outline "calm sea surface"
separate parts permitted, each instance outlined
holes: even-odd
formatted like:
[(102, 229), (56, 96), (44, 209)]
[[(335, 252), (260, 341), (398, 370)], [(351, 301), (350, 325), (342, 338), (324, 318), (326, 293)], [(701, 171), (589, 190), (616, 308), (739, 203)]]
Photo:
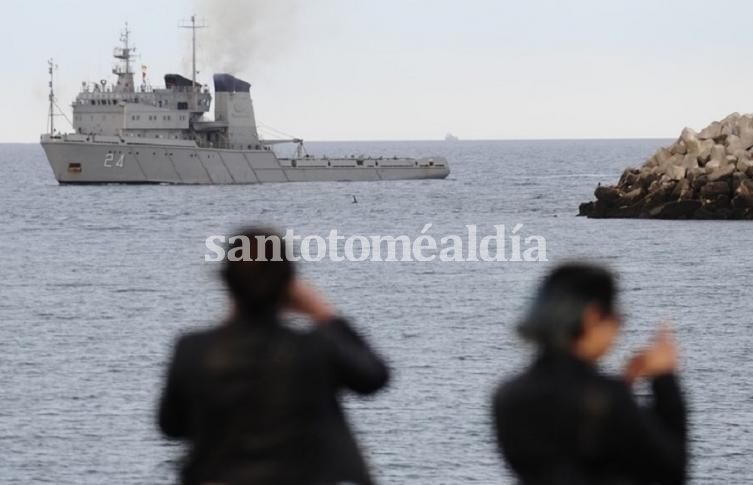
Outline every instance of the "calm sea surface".
[(519, 234), (545, 236), (549, 262), (307, 262), (301, 267), (387, 356), (396, 373), (388, 390), (368, 400), (347, 397), (351, 418), (377, 477), (382, 484), (513, 483), (494, 451), (489, 412), (490, 394), (498, 380), (524, 367), (530, 352), (511, 331), (538, 280), (556, 261), (583, 256), (607, 263), (620, 272), (626, 323), (619, 346), (604, 367), (616, 371), (631, 349), (646, 342), (660, 319), (673, 320), (683, 353), (683, 380), (691, 407), (693, 483), (744, 484), (753, 481), (753, 294), (753, 225), (749, 222), (680, 222), (633, 220), (588, 220), (575, 217), (579, 203), (590, 198), (598, 182), (615, 182), (623, 167), (638, 164), (666, 140), (615, 141), (310, 143), (309, 151), (317, 154), (446, 155), (453, 171), (448, 180), (359, 183), (274, 184), (254, 186), (57, 186), (39, 145), (0, 145), (0, 484), (171, 484), (181, 446), (162, 439), (155, 428), (154, 410), (172, 341), (180, 332), (217, 323), (225, 311), (225, 300), (217, 279), (217, 265), (204, 261), (206, 238), (252, 222), (266, 222), (307, 235), (327, 235), (332, 228), (345, 235), (407, 235), (414, 239), (428, 222), (434, 238), (455, 234), (465, 237), (467, 223), (479, 226), (479, 237), (493, 233), (494, 224), (524, 224)]

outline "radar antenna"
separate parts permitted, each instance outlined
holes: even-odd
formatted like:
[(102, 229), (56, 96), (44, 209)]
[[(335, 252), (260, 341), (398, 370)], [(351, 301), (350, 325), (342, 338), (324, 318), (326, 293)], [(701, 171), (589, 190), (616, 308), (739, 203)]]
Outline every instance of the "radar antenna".
[(178, 26), (181, 28), (187, 28), (192, 30), (192, 78), (191, 101), (193, 111), (197, 111), (196, 94), (196, 76), (197, 72), (196, 65), (196, 30), (208, 27), (203, 20), (200, 24), (197, 24), (197, 20), (195, 15), (191, 15), (190, 22), (184, 22)]

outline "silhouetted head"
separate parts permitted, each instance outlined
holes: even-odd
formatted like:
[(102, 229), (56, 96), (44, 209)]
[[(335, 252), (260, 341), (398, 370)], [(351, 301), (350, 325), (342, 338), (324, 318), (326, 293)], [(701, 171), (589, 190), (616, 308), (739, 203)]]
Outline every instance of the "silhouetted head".
[(616, 310), (616, 285), (614, 276), (606, 268), (586, 263), (568, 263), (555, 268), (545, 279), (541, 285), (526, 317), (518, 327), (520, 334), (525, 338), (533, 342), (542, 350), (553, 350), (573, 352), (587, 360), (596, 360), (609, 350), (613, 343), (619, 329), (620, 320)]
[(222, 277), (241, 315), (247, 317), (257, 317), (270, 316), (280, 311), (287, 299), (290, 286), (295, 274), (293, 263), (286, 258), (285, 244), (281, 236), (273, 230), (267, 228), (253, 227), (239, 232), (228, 240), (228, 247), (222, 273)]

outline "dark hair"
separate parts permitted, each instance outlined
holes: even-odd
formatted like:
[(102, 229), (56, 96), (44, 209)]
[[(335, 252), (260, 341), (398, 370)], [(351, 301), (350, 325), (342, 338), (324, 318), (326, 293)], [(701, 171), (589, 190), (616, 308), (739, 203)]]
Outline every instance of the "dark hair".
[[(278, 312), (288, 298), (288, 290), (295, 274), (293, 263), (287, 257), (282, 237), (275, 231), (267, 228), (250, 227), (236, 233), (236, 238), (229, 243), (222, 273), (222, 277), (242, 316), (248, 317), (269, 316)], [(245, 243), (251, 259), (230, 260), (231, 251), (238, 249), (232, 255), (239, 255)], [(262, 253), (258, 252), (262, 243)], [(264, 255), (264, 260), (258, 257)]]
[(592, 264), (575, 262), (564, 264), (554, 269), (544, 280), (539, 289), (526, 317), (518, 326), (518, 330), (521, 335), (544, 349), (567, 350), (582, 333), (582, 318), (585, 308), (592, 303), (598, 305), (604, 314), (616, 314), (616, 285), (614, 275), (605, 268)]

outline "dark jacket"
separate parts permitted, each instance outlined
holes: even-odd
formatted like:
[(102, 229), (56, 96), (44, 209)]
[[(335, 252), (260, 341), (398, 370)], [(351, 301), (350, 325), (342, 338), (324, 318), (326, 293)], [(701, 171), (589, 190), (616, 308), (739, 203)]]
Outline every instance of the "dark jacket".
[(309, 332), (294, 331), (272, 320), (250, 326), (238, 321), (212, 330), (184, 335), (177, 343), (159, 408), (159, 426), (166, 436), (188, 440), (190, 448), (182, 469), (182, 483), (189, 485), (207, 482), (235, 485), (251, 484), (314, 485), (348, 482), (361, 485), (373, 483), (338, 400), (339, 390), (349, 389), (362, 394), (373, 393), (385, 385), (388, 379), (388, 368), (342, 318), (317, 327)]
[(639, 407), (625, 382), (599, 374), (595, 367), (570, 355), (550, 353), (541, 357), (523, 374), (498, 389), (493, 403), (498, 445), (507, 462), (524, 485), (555, 484), (684, 484), (686, 471), (686, 411), (676, 378), (672, 375), (665, 375), (652, 380), (653, 406), (645, 408)]

